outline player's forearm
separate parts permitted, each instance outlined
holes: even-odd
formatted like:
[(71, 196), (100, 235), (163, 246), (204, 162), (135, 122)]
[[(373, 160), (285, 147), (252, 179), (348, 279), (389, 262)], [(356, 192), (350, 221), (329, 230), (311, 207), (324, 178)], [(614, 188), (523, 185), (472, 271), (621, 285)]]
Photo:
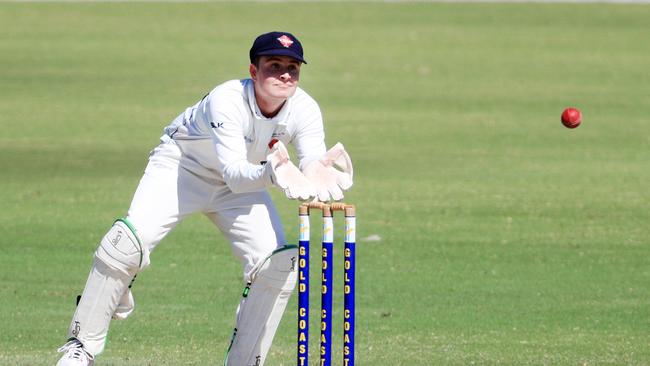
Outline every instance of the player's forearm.
[(232, 192), (237, 193), (243, 193), (247, 192), (260, 191), (265, 189), (269, 186), (273, 184), (267, 170), (263, 165), (258, 165), (252, 164), (246, 161), (239, 161), (228, 164), (223, 170), (223, 177), (225, 182)]

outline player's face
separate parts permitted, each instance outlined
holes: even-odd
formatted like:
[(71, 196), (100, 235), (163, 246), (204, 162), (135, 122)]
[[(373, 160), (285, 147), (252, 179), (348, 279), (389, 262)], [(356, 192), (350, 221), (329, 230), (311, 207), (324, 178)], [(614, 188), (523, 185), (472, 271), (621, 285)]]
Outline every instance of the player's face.
[(252, 65), (250, 67), (250, 74), (255, 83), (255, 89), (257, 97), (269, 100), (285, 100), (294, 94), (298, 85), (299, 80), (301, 63), (297, 60), (291, 57), (285, 56), (261, 56), (258, 63), (259, 67)]

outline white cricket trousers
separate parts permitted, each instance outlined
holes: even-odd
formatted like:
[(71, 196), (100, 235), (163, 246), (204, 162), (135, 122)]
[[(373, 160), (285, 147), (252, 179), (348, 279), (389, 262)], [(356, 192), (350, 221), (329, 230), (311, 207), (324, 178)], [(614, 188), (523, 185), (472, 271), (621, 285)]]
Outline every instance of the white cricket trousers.
[[(171, 230), (187, 216), (199, 212), (204, 213), (220, 230), (230, 242), (235, 256), (241, 260), (245, 281), (257, 262), (263, 259), (280, 246), (286, 244), (282, 226), (277, 212), (268, 193), (264, 191), (244, 193), (234, 193), (229, 189), (215, 170), (210, 168), (216, 166), (215, 152), (211, 140), (171, 140), (161, 144), (152, 151), (147, 167), (136, 191), (128, 212), (128, 219), (134, 226), (143, 245), (150, 253)], [(191, 246), (191, 238), (188, 238), (186, 245)]]

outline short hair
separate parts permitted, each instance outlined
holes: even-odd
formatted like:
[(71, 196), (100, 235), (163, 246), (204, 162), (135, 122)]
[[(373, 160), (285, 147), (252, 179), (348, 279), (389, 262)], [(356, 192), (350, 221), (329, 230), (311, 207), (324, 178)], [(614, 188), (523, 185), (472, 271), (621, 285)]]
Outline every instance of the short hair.
[(260, 59), (261, 57), (259, 56), (257, 56), (252, 59), (251, 64), (252, 64), (257, 68), (259, 68)]

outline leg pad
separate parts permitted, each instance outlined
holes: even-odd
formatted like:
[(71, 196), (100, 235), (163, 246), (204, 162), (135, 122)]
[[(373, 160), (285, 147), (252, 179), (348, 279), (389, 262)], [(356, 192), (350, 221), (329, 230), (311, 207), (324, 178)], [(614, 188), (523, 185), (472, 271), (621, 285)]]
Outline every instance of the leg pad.
[(286, 246), (277, 250), (264, 260), (260, 264), (251, 276), (251, 281), (247, 286), (237, 312), (237, 324), (231, 345), (227, 354), (225, 364), (229, 366), (254, 365), (263, 365), (274, 336), (297, 280), (297, 262), (298, 254), (296, 246)]
[(123, 219), (118, 219), (114, 224), (102, 240), (94, 255), (100, 260), (109, 266), (131, 277), (135, 276), (143, 264), (144, 250), (134, 230), (127, 220)]

